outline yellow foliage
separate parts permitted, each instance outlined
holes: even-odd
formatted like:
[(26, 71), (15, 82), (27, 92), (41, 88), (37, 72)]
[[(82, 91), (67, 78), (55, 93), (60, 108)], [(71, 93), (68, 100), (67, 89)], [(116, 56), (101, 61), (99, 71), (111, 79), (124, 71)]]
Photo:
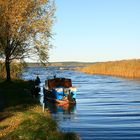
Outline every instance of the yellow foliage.
[(7, 74), (7, 80), (11, 80), (10, 71), (10, 63), (14, 60), (20, 60), (28, 57), (29, 58), (36, 60), (34, 61), (40, 60), (40, 62), (46, 62), (48, 58), (48, 50), (51, 48), (50, 39), (52, 37), (51, 28), (53, 24), (55, 18), (54, 17), (54, 13), (55, 9), (54, 2), (53, 0), (0, 0), (0, 57), (5, 61)]
[[(1, 53), (11, 60), (15, 59), (20, 59), (24, 57), (25, 55), (29, 57), (30, 57), (32, 52), (33, 56), (36, 52), (37, 56), (40, 52), (40, 49), (48, 50), (49, 46), (49, 40), (52, 35), (51, 30), (52, 25), (54, 20), (54, 15), (55, 7), (53, 3), (53, 0), (35, 0), (37, 1), (31, 0), (6, 0), (2, 1), (2, 0), (0, 2), (0, 32), (3, 34), (0, 34), (0, 49)], [(36, 42), (40, 42), (39, 47), (39, 48), (36, 48)], [(48, 54), (47, 50), (45, 55), (44, 53), (44, 55), (48, 56)]]
[[(11, 64), (11, 78), (14, 79), (18, 78), (18, 74), (20, 74), (21, 73), (24, 66), (24, 64), (13, 61)], [(2, 62), (0, 62), (0, 77), (1, 79), (5, 79), (6, 77), (6, 73), (5, 64)]]

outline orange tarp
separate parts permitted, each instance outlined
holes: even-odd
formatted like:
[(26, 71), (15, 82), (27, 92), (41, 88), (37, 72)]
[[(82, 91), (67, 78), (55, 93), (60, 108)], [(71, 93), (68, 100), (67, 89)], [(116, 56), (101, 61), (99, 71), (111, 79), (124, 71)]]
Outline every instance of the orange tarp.
[(49, 79), (48, 81), (48, 85), (49, 89), (51, 89), (57, 87), (66, 87), (67, 88), (72, 87), (72, 84), (71, 79), (61, 78), (55, 78), (53, 79)]

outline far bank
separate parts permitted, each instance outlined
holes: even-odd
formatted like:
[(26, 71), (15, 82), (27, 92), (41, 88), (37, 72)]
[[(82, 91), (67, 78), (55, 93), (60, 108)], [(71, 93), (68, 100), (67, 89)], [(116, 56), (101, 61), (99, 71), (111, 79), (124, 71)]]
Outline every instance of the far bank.
[(132, 78), (140, 78), (140, 59), (133, 59), (131, 60), (125, 60), (115, 61), (101, 62), (89, 65), (81, 68), (77, 68), (78, 71), (79, 69), (79, 71), (91, 74), (101, 74), (105, 75), (118, 76)]

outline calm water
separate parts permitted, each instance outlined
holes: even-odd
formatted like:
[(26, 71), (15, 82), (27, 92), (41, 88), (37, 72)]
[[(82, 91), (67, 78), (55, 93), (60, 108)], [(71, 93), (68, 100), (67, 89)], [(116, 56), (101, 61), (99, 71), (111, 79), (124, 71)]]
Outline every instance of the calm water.
[[(70, 70), (63, 70), (63, 71), (56, 67), (51, 67), (47, 69), (43, 68), (27, 68), (25, 72), (23, 73), (22, 77), (25, 79), (35, 79), (37, 73), (40, 75), (41, 81), (41, 86), (43, 86), (45, 79), (51, 77), (55, 74), (59, 77), (64, 77), (71, 78), (73, 82), (73, 86), (77, 86), (78, 90), (77, 97), (77, 102), (76, 106), (66, 107), (61, 107), (50, 104), (46, 102), (46, 106), (50, 108), (53, 118), (58, 121), (59, 126), (61, 130), (66, 131), (74, 131), (78, 133), (82, 140), (140, 140), (140, 79), (132, 80), (134, 79), (127, 79), (115, 77), (98, 75), (91, 75), (78, 72)], [(41, 102), (43, 102), (43, 98), (41, 95)], [(42, 95), (42, 90), (41, 93)]]

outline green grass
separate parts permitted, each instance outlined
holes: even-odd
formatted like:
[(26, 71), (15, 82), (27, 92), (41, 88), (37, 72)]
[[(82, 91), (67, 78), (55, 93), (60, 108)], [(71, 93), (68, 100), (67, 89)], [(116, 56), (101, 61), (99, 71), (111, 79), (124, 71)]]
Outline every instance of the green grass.
[(27, 112), (24, 113), (24, 117), (26, 118), (15, 130), (4, 137), (3, 139), (8, 140), (6, 139), (17, 140), (21, 139), (26, 140), (68, 140), (68, 139), (72, 140), (76, 140), (77, 138), (77, 136), (73, 133), (63, 133), (57, 130), (57, 125), (55, 121), (54, 121), (49, 117), (45, 117), (43, 114), (35, 113), (31, 111), (32, 112), (28, 112), (28, 114), (26, 114)]
[(51, 117), (51, 116), (46, 109), (45, 112), (42, 112), (42, 108), (39, 104), (37, 100), (31, 96), (30, 91), (31, 86), (33, 83), (33, 81), (27, 81), (15, 80), (17, 81), (9, 82), (1, 82), (0, 85), (0, 96), (1, 101), (3, 104), (1, 108), (0, 117), (0, 122), (1, 120), (0, 127), (0, 139), (5, 140), (79, 140), (78, 136), (74, 133), (64, 133), (58, 130), (57, 124)]

